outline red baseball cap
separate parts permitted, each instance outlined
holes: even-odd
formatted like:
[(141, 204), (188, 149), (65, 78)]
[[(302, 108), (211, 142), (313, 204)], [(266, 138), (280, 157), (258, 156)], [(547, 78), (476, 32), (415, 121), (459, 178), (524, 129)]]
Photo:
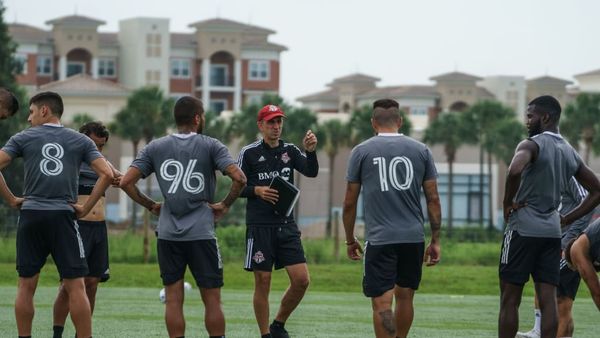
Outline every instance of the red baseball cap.
[(279, 106), (273, 105), (265, 105), (259, 112), (257, 117), (257, 121), (265, 120), (266, 121), (273, 119), (273, 118), (281, 116), (281, 117), (285, 117), (284, 113)]

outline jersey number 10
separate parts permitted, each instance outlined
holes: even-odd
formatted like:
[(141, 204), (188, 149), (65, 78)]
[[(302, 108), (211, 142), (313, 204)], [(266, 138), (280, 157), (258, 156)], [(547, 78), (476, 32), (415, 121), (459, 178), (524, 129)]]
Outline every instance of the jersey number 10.
[[(400, 191), (409, 189), (413, 180), (414, 172), (412, 162), (406, 156), (397, 157), (392, 158), (389, 164), (389, 168), (386, 164), (386, 158), (382, 157), (377, 157), (373, 158), (373, 164), (378, 166), (381, 192), (389, 191), (389, 184), (395, 189)], [(400, 182), (398, 178), (398, 172), (397, 168), (400, 163), (404, 165), (406, 172), (404, 182)]]
[[(184, 172), (184, 167), (182, 163), (176, 160), (168, 159), (161, 164), (160, 171), (160, 175), (164, 181), (172, 181), (172, 183), (168, 190), (168, 194), (175, 194), (181, 184), (184, 190), (192, 194), (197, 194), (203, 191), (205, 183), (204, 176), (201, 172), (192, 172), (198, 160), (194, 159), (189, 161)], [(174, 168), (175, 172), (171, 174), (169, 171), (170, 167)], [(197, 180), (197, 185), (193, 187), (192, 182)]]

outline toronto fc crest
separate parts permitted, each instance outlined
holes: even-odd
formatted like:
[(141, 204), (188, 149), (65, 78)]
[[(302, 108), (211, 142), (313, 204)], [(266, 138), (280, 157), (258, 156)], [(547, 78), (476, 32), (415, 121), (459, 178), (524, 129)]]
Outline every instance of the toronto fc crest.
[(287, 152), (285, 152), (281, 155), (281, 159), (286, 165), (290, 160), (290, 158)]
[(256, 264), (259, 264), (265, 261), (265, 259), (263, 253), (261, 251), (257, 251), (253, 257), (252, 259), (253, 259)]

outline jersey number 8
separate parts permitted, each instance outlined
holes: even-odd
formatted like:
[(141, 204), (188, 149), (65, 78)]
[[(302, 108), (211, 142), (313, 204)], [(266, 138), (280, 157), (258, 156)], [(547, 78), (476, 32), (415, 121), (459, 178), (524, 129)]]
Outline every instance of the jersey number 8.
[[(377, 157), (373, 158), (373, 164), (378, 166), (379, 172), (381, 192), (389, 191), (389, 184), (391, 184), (393, 188), (400, 191), (409, 189), (413, 180), (414, 172), (412, 162), (406, 156), (397, 157), (392, 158), (389, 164), (389, 169), (386, 163), (386, 158), (382, 157)], [(397, 167), (401, 162), (404, 166), (406, 171), (404, 182), (399, 182)]]
[[(184, 167), (182, 163), (176, 160), (168, 159), (161, 164), (160, 171), (160, 176), (166, 181), (172, 181), (172, 183), (168, 190), (168, 194), (176, 194), (180, 184), (182, 185), (184, 190), (192, 194), (198, 194), (204, 190), (204, 175), (199, 172), (192, 172), (198, 160), (194, 159), (189, 161), (184, 172)], [(169, 172), (170, 167), (175, 169), (174, 173)], [(197, 185), (193, 187), (192, 182), (197, 180)]]
[[(44, 159), (40, 161), (40, 169), (43, 174), (47, 176), (57, 176), (61, 174), (63, 170), (63, 164), (60, 160), (64, 155), (64, 150), (60, 144), (56, 143), (48, 143), (43, 145), (41, 152)], [(51, 162), (53, 165), (49, 166)]]

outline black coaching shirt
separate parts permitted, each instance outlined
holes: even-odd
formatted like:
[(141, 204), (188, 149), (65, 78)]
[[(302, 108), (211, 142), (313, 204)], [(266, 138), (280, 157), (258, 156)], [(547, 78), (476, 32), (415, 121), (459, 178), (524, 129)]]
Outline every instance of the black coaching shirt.
[(280, 140), (278, 147), (272, 148), (262, 140), (248, 145), (242, 148), (238, 158), (238, 165), (247, 177), (247, 185), (243, 190), (240, 196), (248, 199), (246, 210), (246, 224), (253, 226), (279, 226), (294, 222), (293, 216), (286, 217), (277, 214), (270, 203), (263, 200), (254, 193), (254, 186), (269, 186), (273, 177), (280, 176), (289, 182), (294, 184), (294, 169), (308, 177), (316, 177), (319, 169), (316, 153), (312, 152), (303, 153), (299, 148), (292, 144)]

